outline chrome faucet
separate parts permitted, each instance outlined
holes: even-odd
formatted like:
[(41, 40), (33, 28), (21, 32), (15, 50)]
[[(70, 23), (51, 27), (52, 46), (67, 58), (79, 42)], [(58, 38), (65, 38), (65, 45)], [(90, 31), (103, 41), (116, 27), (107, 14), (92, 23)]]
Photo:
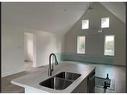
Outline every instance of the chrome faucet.
[(58, 63), (56, 56), (54, 53), (51, 53), (49, 57), (49, 67), (48, 72), (48, 76), (52, 76), (52, 73), (54, 68), (53, 67), (53, 62), (51, 65), (51, 57), (54, 56), (55, 58), (55, 65), (59, 64)]

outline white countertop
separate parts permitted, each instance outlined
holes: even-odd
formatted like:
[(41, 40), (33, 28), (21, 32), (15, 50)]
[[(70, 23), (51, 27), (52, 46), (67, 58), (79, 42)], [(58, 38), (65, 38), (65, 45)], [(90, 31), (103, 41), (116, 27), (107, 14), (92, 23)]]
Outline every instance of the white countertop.
[(63, 90), (56, 90), (52, 89), (39, 85), (39, 83), (49, 78), (49, 77), (53, 77), (52, 76), (48, 76), (48, 67), (42, 68), (38, 68), (40, 69), (36, 71), (31, 73), (31, 74), (26, 75), (15, 79), (10, 82), (12, 83), (19, 86), (26, 88), (28, 87), (33, 88), (39, 90), (41, 91), (39, 92), (43, 91), (51, 93), (69, 93), (73, 91), (88, 75), (95, 69), (95, 66), (93, 66), (82, 64), (76, 64), (76, 62), (74, 63), (62, 63), (58, 65), (54, 66), (54, 70), (52, 74), (53, 75), (57, 74), (61, 72), (71, 72), (81, 74), (81, 76), (73, 82), (73, 83)]

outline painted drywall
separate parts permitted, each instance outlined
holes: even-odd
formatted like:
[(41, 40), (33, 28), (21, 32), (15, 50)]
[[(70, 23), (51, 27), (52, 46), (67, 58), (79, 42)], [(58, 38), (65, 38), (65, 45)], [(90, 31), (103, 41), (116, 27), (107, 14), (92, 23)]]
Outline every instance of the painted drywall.
[[(24, 33), (20, 31), (17, 28), (17, 30), (9, 28), (2, 26), (3, 27), (2, 30), (2, 77), (13, 74), (26, 70), (25, 69), (24, 65), (25, 67), (24, 58), (25, 60), (24, 52), (25, 48), (24, 47)], [(33, 67), (43, 66), (44, 65), (48, 65), (49, 63), (49, 57), (50, 53), (55, 53), (56, 55), (61, 53), (62, 49), (63, 45), (62, 47), (63, 39), (63, 35), (62, 35), (58, 33), (56, 34), (47, 32), (39, 31), (35, 31), (37, 32), (33, 32), (34, 36), (34, 57), (37, 57), (33, 60), (35, 61)]]
[(49, 56), (51, 53), (55, 53), (56, 55), (60, 53), (61, 53), (62, 49), (63, 37), (63, 35), (57, 33), (57, 34), (47, 32), (41, 31), (39, 33), (39, 31), (35, 33), (36, 37), (36, 58), (37, 66), (36, 64), (37, 68), (39, 66), (48, 65), (49, 63)]
[(34, 58), (33, 52), (34, 48), (33, 50), (33, 34), (31, 33), (24, 33), (24, 55), (25, 59), (24, 60), (28, 62), (33, 62), (33, 56)]
[(73, 2), (68, 3), (66, 2), (48, 2), (50, 3), (44, 2), (9, 2), (2, 2), (2, 6), (6, 8), (6, 13), (5, 17), (6, 17), (7, 24), (10, 24), (14, 26), (15, 27), (19, 27), (23, 29), (27, 29), (28, 28), (30, 29), (51, 32), (62, 32), (60, 33), (66, 32), (72, 27), (74, 23), (78, 21), (79, 19), (83, 14), (87, 8), (88, 8), (89, 4), (88, 2), (81, 2), (77, 3)]
[[(44, 66), (42, 65), (47, 65), (48, 63), (49, 54), (53, 52), (56, 53), (60, 53), (62, 49), (62, 38), (63, 40), (62, 32), (59, 33), (58, 31), (55, 33), (50, 32), (52, 31), (46, 31), (44, 32), (45, 29), (41, 28), (43, 29), (36, 30), (36, 28), (24, 24), (30, 21), (28, 20), (23, 19), (28, 17), (27, 16), (24, 12), (26, 10), (22, 10), (23, 7), (20, 7), (15, 4), (11, 3), (2, 3), (2, 65), (2, 77), (3, 77), (20, 72), (25, 70), (25, 64), (24, 60), (25, 58), (24, 54), (25, 50), (24, 45), (24, 33), (28, 32), (29, 33), (33, 33), (34, 35), (34, 54), (33, 63), (33, 67)], [(45, 22), (40, 25), (45, 25), (44, 23), (46, 23), (44, 20), (40, 19), (38, 19), (42, 22)], [(33, 26), (37, 25), (38, 26), (36, 23), (32, 23), (30, 22)], [(20, 14), (19, 16), (19, 12), (23, 12), (23, 14)], [(49, 25), (46, 27), (50, 28)], [(19, 22), (22, 21), (23, 21), (23, 23)], [(32, 10), (30, 9), (28, 8), (28, 10)], [(30, 15), (28, 14), (30, 17), (31, 15), (30, 13)], [(33, 9), (32, 12), (33, 14)], [(49, 18), (48, 20), (50, 21)], [(33, 8), (35, 8), (34, 6)], [(37, 9), (39, 9), (38, 7)], [(36, 10), (35, 12), (37, 12)]]
[[(111, 13), (103, 6), (99, 3), (93, 3), (92, 8), (94, 9), (90, 10), (87, 10), (87, 14), (86, 12), (80, 19), (66, 34), (64, 44), (64, 53), (68, 54), (79, 55), (75, 52), (77, 51), (76, 47), (77, 47), (76, 41), (77, 43), (77, 36), (84, 35), (86, 36), (86, 54), (80, 56), (87, 57), (97, 57), (96, 61), (97, 60), (98, 60), (102, 57), (108, 58), (106, 57), (108, 56), (104, 56), (104, 39), (105, 35), (109, 35), (114, 34), (115, 36), (115, 55), (113, 58), (112, 56), (113, 62), (109, 64), (123, 65), (127, 64), (125, 62), (125, 24), (114, 15)], [(109, 29), (105, 29), (101, 30), (104, 32), (99, 33), (98, 30), (100, 28), (101, 22), (101, 18), (104, 17), (109, 17), (110, 19), (110, 27)], [(90, 28), (87, 30), (82, 30), (81, 28), (82, 24), (82, 19), (89, 19), (90, 21)], [(80, 58), (76, 60), (80, 60)]]
[(19, 29), (12, 27), (14, 28), (10, 28), (5, 25), (2, 25), (2, 65), (1, 63), (2, 67), (2, 77), (12, 74), (14, 74), (18, 72), (20, 72), (24, 70), (24, 35), (22, 31), (18, 30)]
[[(65, 42), (65, 49), (63, 49), (64, 45), (62, 45), (63, 41), (63, 34), (61, 33), (68, 31), (77, 20), (78, 20), (88, 7), (88, 4), (84, 3), (66, 3), (59, 5), (61, 3), (55, 3), (53, 6), (51, 2), (48, 6), (48, 3), (35, 3), (37, 4), (31, 3), (2, 3), (2, 77), (5, 76), (17, 73), (24, 70), (24, 64), (25, 66), (24, 59), (24, 32), (30, 32), (35, 33), (34, 36), (34, 56), (35, 54), (34, 63), (34, 67), (38, 66), (47, 65), (48, 63), (48, 58), (50, 53), (52, 52), (57, 53), (61, 53), (61, 50), (64, 50), (68, 52), (74, 52), (74, 54), (76, 50), (75, 45), (76, 47), (75, 40), (75, 35), (79, 35), (76, 33), (81, 32), (80, 34), (84, 35), (84, 33), (81, 29), (81, 21), (78, 21), (75, 25), (70, 31), (74, 31), (72, 33), (68, 32), (64, 42)], [(120, 58), (119, 59), (118, 61), (114, 62), (115, 64), (119, 63), (123, 64), (124, 63), (120, 60), (124, 60), (125, 58), (124, 53), (125, 55), (124, 49), (125, 47), (124, 42), (125, 36), (123, 37), (124, 33), (122, 29), (120, 28), (119, 29), (115, 29), (117, 36), (118, 36), (116, 40), (118, 40), (116, 44), (118, 46), (116, 50), (117, 50), (116, 59)], [(120, 21), (114, 21), (114, 23), (118, 25), (120, 27), (124, 27), (123, 26)], [(90, 51), (91, 55), (96, 55), (92, 53), (91, 52), (93, 51)], [(96, 30), (94, 28), (91, 32)], [(121, 31), (123, 33), (121, 33), (117, 31)], [(101, 54), (99, 51), (98, 55)], [(101, 44), (99, 45), (103, 47)], [(86, 47), (89, 48), (90, 46)], [(96, 14), (96, 12), (93, 13)], [(99, 50), (98, 47), (97, 50)], [(62, 34), (57, 34), (60, 33)], [(96, 47), (98, 46), (97, 44)]]
[(123, 22), (125, 23), (126, 21), (126, 3), (124, 2), (101, 2), (102, 5), (111, 12)]
[(2, 77), (3, 77), (13, 74), (23, 71), (24, 71), (24, 63), (25, 65), (24, 60), (24, 33), (23, 29), (20, 28), (15, 26), (16, 25), (8, 24), (11, 23), (9, 20), (6, 19), (10, 18), (6, 16), (8, 13), (7, 9), (8, 10), (7, 6), (2, 4), (2, 19), (1, 24), (2, 22), (1, 26), (2, 28), (1, 32), (2, 36), (1, 35), (2, 39), (2, 64), (1, 62), (2, 70)]
[[(25, 70), (25, 65), (24, 58), (25, 60), (24, 52), (25, 48), (24, 47), (24, 33), (21, 31), (17, 29), (13, 29), (2, 26), (3, 27), (2, 30), (2, 77), (4, 77), (8, 75), (14, 74)], [(49, 32), (37, 31), (32, 33), (34, 34), (34, 38), (36, 38), (34, 42), (34, 62), (33, 67), (43, 66), (44, 65), (48, 65), (49, 63), (49, 57), (50, 53), (60, 54), (62, 50), (62, 43), (63, 35), (50, 33)]]
[(39, 3), (20, 3), (14, 3), (5, 2), (3, 3), (2, 4), (2, 77), (20, 72), (20, 71), (24, 71), (25, 66), (24, 59), (25, 59), (24, 52), (24, 34), (25, 32), (29, 32), (34, 34), (34, 50), (33, 67), (41, 66), (44, 65), (48, 64), (48, 58), (50, 53), (52, 52), (56, 53), (60, 52), (62, 47), (61, 45), (62, 33), (68, 31), (72, 26), (82, 15), (88, 7), (89, 3)]

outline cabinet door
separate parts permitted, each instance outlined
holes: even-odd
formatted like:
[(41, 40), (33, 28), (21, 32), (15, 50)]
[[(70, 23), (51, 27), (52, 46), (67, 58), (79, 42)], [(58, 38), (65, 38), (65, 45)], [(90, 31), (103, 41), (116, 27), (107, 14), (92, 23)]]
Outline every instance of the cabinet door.
[(94, 75), (91, 79), (90, 81), (89, 79), (88, 85), (89, 93), (94, 93), (95, 91), (95, 77)]
[(86, 80), (82, 80), (84, 81), (82, 82), (76, 87), (72, 93), (87, 93), (87, 79), (84, 79)]
[(87, 89), (89, 93), (94, 93), (95, 91), (95, 70), (88, 76), (87, 85), (88, 89)]

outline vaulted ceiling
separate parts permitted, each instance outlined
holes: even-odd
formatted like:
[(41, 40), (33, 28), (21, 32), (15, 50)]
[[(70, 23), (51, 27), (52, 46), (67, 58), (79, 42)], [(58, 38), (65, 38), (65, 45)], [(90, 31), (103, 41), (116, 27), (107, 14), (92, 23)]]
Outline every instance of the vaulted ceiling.
[(2, 3), (2, 20), (3, 20), (2, 24), (9, 25), (16, 27), (22, 28), (33, 31), (37, 31), (54, 32), (65, 32), (69, 30), (73, 25), (84, 13), (87, 10), (89, 3)]
[[(26, 32), (29, 31), (38, 31), (53, 32), (57, 32), (64, 33), (68, 31), (80, 18), (86, 11), (88, 8), (90, 3), (86, 2), (82, 3), (38, 3), (32, 3), (28, 2), (30, 3), (2, 3), (2, 25), (4, 25), (12, 27), (16, 27), (20, 29), (26, 30)], [(104, 6), (118, 18), (123, 22), (125, 23), (125, 4), (123, 3), (100, 3)]]
[(104, 7), (117, 17), (119, 19), (123, 22), (125, 23), (126, 19), (126, 7), (125, 3), (121, 2), (109, 2), (111, 3), (107, 2), (103, 3), (105, 2), (101, 3)]

